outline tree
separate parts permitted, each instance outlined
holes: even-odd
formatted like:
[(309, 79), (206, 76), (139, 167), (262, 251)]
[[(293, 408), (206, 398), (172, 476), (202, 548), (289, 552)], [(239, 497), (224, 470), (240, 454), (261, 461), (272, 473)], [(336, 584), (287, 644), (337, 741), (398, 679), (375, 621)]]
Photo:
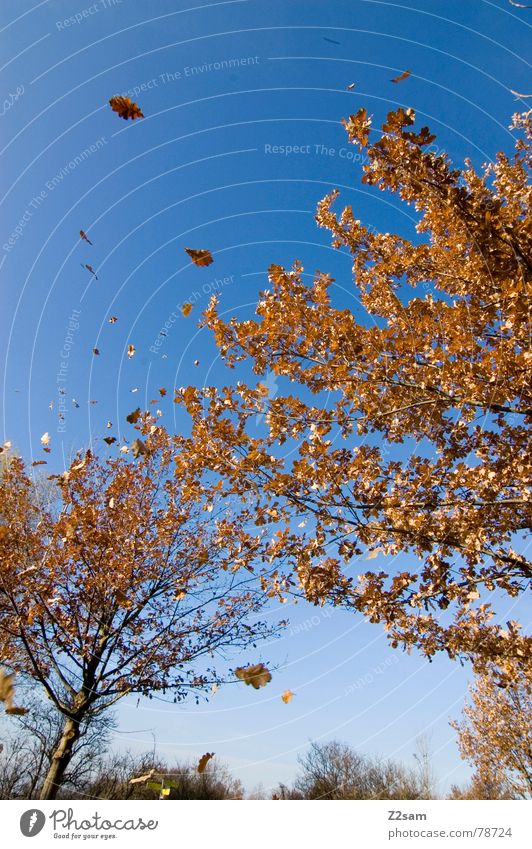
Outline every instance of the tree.
[[(18, 689), (17, 698), (25, 704), (27, 713), (4, 723), (5, 727), (0, 755), (0, 799), (38, 799), (50, 764), (61, 739), (63, 728), (63, 718), (50, 701), (31, 691), (29, 687), (23, 687), (22, 692)], [(110, 713), (88, 718), (81, 725), (79, 738), (73, 746), (72, 757), (64, 776), (62, 784), (63, 797), (70, 798), (83, 788), (95, 765), (110, 742), (110, 731), (114, 726), (114, 718)]]
[(458, 733), (458, 740), (461, 756), (473, 765), (475, 770), (471, 786), (466, 792), (483, 794), (478, 796), (466, 796), (466, 798), (532, 798), (532, 681), (526, 673), (519, 669), (502, 687), (500, 671), (489, 669), (486, 673), (479, 675), (470, 690), (471, 703), (464, 706), (462, 721), (450, 723)]
[[(518, 135), (514, 157), (499, 152), (495, 162), (476, 171), (469, 161), (462, 170), (454, 169), (426, 127), (415, 132), (413, 109), (390, 112), (379, 139), (370, 143), (371, 121), (364, 108), (344, 122), (350, 141), (365, 151), (364, 183), (392, 193), (417, 211), (417, 225), (410, 237), (378, 232), (362, 224), (348, 205), (339, 216), (332, 210), (337, 191), (318, 204), (317, 224), (332, 231), (334, 246), (352, 254), (358, 313), (333, 305), (332, 278), (319, 271), (309, 285), (298, 261), (290, 272), (275, 264), (268, 269), (271, 289), (261, 293), (256, 319), (224, 321), (213, 298), (203, 317), (230, 368), (245, 360), (257, 375), (274, 374), (280, 391), (271, 399), (266, 384), (241, 381), (220, 391), (187, 389), (177, 395), (192, 417), (190, 477), (221, 497), (245, 499), (247, 515), (273, 532), (261, 548), (264, 561), (280, 567), (264, 581), (274, 594), (301, 593), (315, 604), (332, 603), (350, 606), (385, 626), (393, 647), (418, 648), (429, 658), (439, 651), (472, 659), (478, 669), (493, 659), (505, 674), (528, 662), (532, 643), (515, 620), (504, 624), (496, 620), (492, 599), (519, 596), (531, 582), (532, 565), (522, 552), (524, 536), (532, 525), (530, 490), (532, 456), (528, 450), (532, 417), (530, 326), (530, 288), (532, 277), (531, 191), (529, 182), (531, 115), (514, 116), (513, 129)], [(388, 557), (388, 567), (358, 574), (361, 555)], [(266, 433), (257, 430), (256, 414), (264, 415)], [(407, 564), (393, 570), (396, 556)]]
[[(325, 743), (312, 743), (307, 753), (299, 759), (301, 771), (296, 780), (294, 789), (303, 799), (422, 799), (421, 786), (414, 771), (392, 761), (381, 761), (359, 754), (347, 744), (332, 740)], [(284, 788), (280, 798), (293, 798)]]
[(228, 671), (218, 672), (214, 662), (231, 649), (248, 647), (273, 631), (256, 617), (266, 598), (247, 571), (242, 572), (234, 558), (234, 547), (238, 545), (238, 531), (231, 532), (231, 519), (218, 514), (208, 526), (198, 503), (189, 501), (182, 482), (175, 473), (176, 463), (184, 460), (178, 438), (171, 438), (152, 416), (136, 417), (139, 436), (131, 445), (135, 462), (122, 454), (117, 458), (100, 459), (90, 451), (75, 459), (65, 474), (51, 477), (57, 486), (57, 500), (42, 505), (33, 498), (32, 482), (21, 459), (14, 458), (1, 477), (0, 532), (0, 653), (11, 670), (24, 673), (40, 684), (64, 720), (59, 743), (51, 759), (41, 793), (43, 799), (56, 798), (85, 722), (103, 713), (125, 695), (151, 696), (156, 692), (178, 701), (226, 680)]

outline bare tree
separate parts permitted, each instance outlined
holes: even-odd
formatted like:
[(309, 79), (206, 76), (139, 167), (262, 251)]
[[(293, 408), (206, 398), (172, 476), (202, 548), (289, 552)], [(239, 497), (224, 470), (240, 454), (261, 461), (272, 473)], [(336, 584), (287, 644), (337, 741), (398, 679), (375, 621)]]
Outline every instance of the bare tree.
[(423, 798), (423, 785), (415, 771), (391, 760), (381, 760), (362, 755), (346, 744), (335, 740), (324, 743), (312, 743), (307, 753), (299, 759), (301, 771), (296, 780), (294, 789), (305, 799), (416, 799)]
[[(26, 683), (18, 686), (18, 697), (23, 700), (27, 711), (24, 715), (4, 719), (3, 747), (0, 753), (0, 799), (20, 798), (31, 799), (39, 798), (51, 759), (61, 739), (63, 723), (63, 718), (52, 703), (40, 694), (33, 692)], [(62, 796), (67, 799), (86, 783), (96, 762), (110, 744), (110, 730), (114, 727), (114, 718), (112, 714), (87, 718), (80, 728), (80, 736), (73, 747), (72, 756), (62, 784)]]

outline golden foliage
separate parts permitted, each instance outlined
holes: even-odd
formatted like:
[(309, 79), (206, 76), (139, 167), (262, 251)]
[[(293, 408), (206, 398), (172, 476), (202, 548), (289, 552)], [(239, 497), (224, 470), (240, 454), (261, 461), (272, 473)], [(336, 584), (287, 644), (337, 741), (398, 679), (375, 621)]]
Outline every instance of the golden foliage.
[[(230, 367), (248, 359), (256, 375), (273, 374), (291, 390), (267, 399), (262, 385), (178, 390), (176, 400), (187, 408), (194, 424), (190, 442), (189, 487), (211, 502), (214, 497), (244, 499), (243, 516), (257, 527), (255, 554), (264, 560), (263, 588), (282, 600), (286, 591), (302, 590), (311, 602), (349, 605), (385, 627), (393, 647), (418, 647), (429, 657), (441, 650), (473, 659), (479, 668), (492, 658), (511, 672), (514, 659), (529, 656), (531, 644), (516, 621), (505, 628), (495, 619), (492, 598), (519, 595), (531, 581), (532, 565), (522, 551), (522, 536), (532, 525), (530, 486), (532, 475), (529, 429), (532, 419), (530, 289), (532, 282), (532, 209), (527, 167), (530, 163), (530, 115), (514, 116), (513, 129), (518, 135), (513, 159), (503, 153), (478, 173), (468, 162), (462, 170), (453, 168), (427, 127), (415, 128), (415, 111), (401, 108), (389, 113), (380, 136), (370, 143), (371, 119), (364, 108), (344, 122), (350, 141), (365, 151), (364, 183), (395, 194), (418, 211), (418, 221), (411, 239), (364, 226), (349, 205), (335, 213), (336, 191), (319, 203), (316, 222), (332, 232), (333, 245), (351, 254), (356, 293), (365, 317), (334, 305), (333, 279), (319, 271), (308, 284), (298, 261), (290, 271), (273, 264), (269, 270), (270, 289), (261, 294), (254, 320), (222, 320), (213, 297), (203, 319)], [(386, 568), (357, 574), (358, 561), (368, 552), (387, 559)], [(411, 560), (401, 573), (394, 570), (394, 559), (401, 553)], [(264, 415), (265, 434), (257, 432), (256, 414)], [(290, 564), (288, 569), (271, 571), (275, 561)]]
[(474, 781), (478, 786), (503, 788), (515, 797), (532, 798), (532, 678), (529, 658), (528, 667), (518, 666), (512, 676), (502, 672), (496, 667), (490, 666), (486, 672), (478, 676), (470, 690), (471, 702), (463, 708), (463, 721), (450, 723), (458, 731), (458, 739), (461, 755), (475, 767)]

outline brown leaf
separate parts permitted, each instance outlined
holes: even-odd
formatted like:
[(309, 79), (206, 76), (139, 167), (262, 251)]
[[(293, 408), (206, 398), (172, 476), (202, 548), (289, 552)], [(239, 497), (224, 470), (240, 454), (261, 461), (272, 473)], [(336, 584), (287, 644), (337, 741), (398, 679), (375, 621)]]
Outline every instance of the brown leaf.
[(392, 79), (391, 80), (392, 83), (399, 83), (406, 79), (410, 76), (412, 72), (410, 70), (406, 70), (400, 74), (396, 77)]
[(109, 436), (108, 437), (104, 437), (103, 440), (106, 444), (110, 446), (111, 445), (117, 441), (116, 438)]
[(134, 345), (133, 344), (129, 344), (128, 346), (127, 353), (128, 358), (132, 358), (134, 355), (136, 350)]
[(139, 439), (135, 439), (131, 445), (132, 452), (135, 459), (142, 455), (146, 455), (149, 453), (148, 449), (143, 440)]
[(129, 119), (134, 120), (140, 118), (145, 118), (139, 106), (128, 97), (126, 96), (113, 96), (109, 101), (112, 110), (125, 120)]
[(13, 703), (14, 695), (14, 675), (7, 673), (5, 669), (0, 668), (0, 701), (5, 702), (5, 712), (9, 715), (24, 715), (28, 711), (24, 708), (15, 706)]
[(288, 704), (292, 699), (294, 695), (294, 693), (290, 690), (285, 690), (281, 697), (282, 701), (286, 704)]
[(126, 416), (126, 421), (129, 423), (134, 424), (137, 422), (141, 415), (141, 411), (140, 407), (137, 407), (136, 409)]
[(206, 752), (200, 759), (197, 768), (197, 772), (201, 774), (205, 772), (209, 760), (213, 758), (215, 754), (213, 751), (212, 753)]
[(213, 258), (211, 252), (207, 249), (197, 249), (185, 248), (186, 253), (188, 254), (194, 264), (200, 267), (204, 267), (209, 266), (213, 262)]
[(84, 230), (81, 229), (79, 232), (80, 233), (80, 237), (81, 239), (86, 241), (89, 245), (92, 245), (93, 244), (88, 238)]
[(186, 317), (188, 317), (193, 309), (192, 304), (188, 303), (184, 303), (182, 307), (182, 314)]
[(235, 674), (238, 679), (243, 680), (246, 685), (251, 685), (255, 690), (267, 685), (272, 680), (272, 676), (268, 669), (261, 663), (258, 664), (252, 665), (245, 667), (239, 667), (234, 670)]
[(159, 392), (161, 396), (162, 397), (166, 396), (167, 392), (167, 390), (163, 387), (162, 386), (159, 390)]

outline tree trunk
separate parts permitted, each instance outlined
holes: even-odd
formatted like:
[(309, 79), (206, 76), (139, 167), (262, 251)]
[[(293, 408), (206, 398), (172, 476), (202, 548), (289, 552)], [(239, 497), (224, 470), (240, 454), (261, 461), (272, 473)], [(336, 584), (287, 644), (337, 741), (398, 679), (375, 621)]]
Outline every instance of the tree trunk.
[(71, 760), (73, 753), (73, 747), (80, 736), (80, 721), (67, 718), (64, 725), (62, 735), (58, 746), (53, 755), (40, 795), (40, 800), (51, 800), (56, 798), (59, 789), (63, 781), (65, 772)]

